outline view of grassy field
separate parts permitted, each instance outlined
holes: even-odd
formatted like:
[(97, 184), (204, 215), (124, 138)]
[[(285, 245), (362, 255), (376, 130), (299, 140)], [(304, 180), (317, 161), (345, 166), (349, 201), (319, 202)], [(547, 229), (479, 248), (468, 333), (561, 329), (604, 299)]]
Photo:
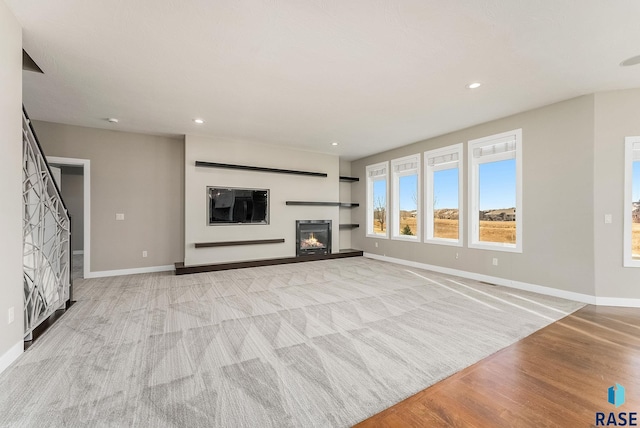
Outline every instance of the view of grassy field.
[[(494, 242), (515, 244), (516, 238), (516, 221), (480, 221), (480, 241), (487, 242)], [(458, 239), (458, 219), (434, 219), (434, 236), (438, 238), (454, 239)]]
[(374, 228), (374, 233), (380, 234), (384, 234), (386, 232), (386, 228), (387, 226), (386, 222), (382, 222), (382, 224), (379, 220), (375, 219), (374, 220), (374, 225), (373, 230)]
[[(406, 235), (416, 235), (417, 231), (417, 219), (414, 217), (409, 216), (411, 215), (401, 216), (400, 223), (400, 231), (404, 230), (405, 226), (409, 226), (411, 233)], [(377, 219), (374, 222), (374, 233), (379, 233), (384, 234), (386, 230), (386, 222), (382, 228), (380, 223)]]
[[(480, 242), (494, 242), (516, 244), (516, 221), (480, 221)], [(452, 239), (458, 239), (458, 219), (434, 219), (434, 235), (437, 238)], [(408, 216), (400, 219), (400, 231), (407, 225), (415, 236), (417, 229), (417, 218)], [(634, 251), (640, 258), (640, 224), (634, 224)], [(378, 221), (374, 227), (374, 233), (384, 233), (386, 229), (381, 229)]]
[[(411, 231), (411, 235), (416, 235), (417, 231), (417, 218), (409, 216), (405, 216), (400, 218), (400, 231), (406, 230), (410, 230)], [(410, 229), (405, 229), (406, 226), (410, 227), (408, 228)]]
[(434, 238), (453, 239), (458, 240), (459, 222), (457, 219), (440, 219), (436, 218), (434, 221)]
[[(480, 242), (494, 242), (516, 244), (516, 221), (480, 221)], [(458, 219), (434, 219), (434, 235), (437, 238), (452, 239), (458, 239)], [(640, 258), (640, 223), (633, 223), (633, 230), (632, 245), (634, 258)], [(415, 236), (417, 229), (417, 218), (408, 216), (400, 219), (400, 231), (407, 225)], [(374, 233), (385, 233), (386, 226), (381, 230), (380, 225), (376, 220), (374, 227)]]
[(493, 242), (515, 244), (516, 242), (516, 221), (480, 221), (480, 235), (479, 240), (482, 242)]
[(376, 224), (374, 226), (374, 233), (379, 234), (384, 234), (386, 231), (386, 224), (384, 228), (381, 228), (379, 223), (377, 221)]

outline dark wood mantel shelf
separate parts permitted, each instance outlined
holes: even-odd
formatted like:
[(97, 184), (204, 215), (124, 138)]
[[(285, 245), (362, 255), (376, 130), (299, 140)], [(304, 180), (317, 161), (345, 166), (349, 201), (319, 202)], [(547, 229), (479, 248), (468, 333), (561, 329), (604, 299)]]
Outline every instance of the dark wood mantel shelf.
[(223, 168), (228, 169), (248, 170), (250, 171), (274, 173), (288, 174), (321, 177), (328, 177), (327, 173), (307, 171), (293, 170), (273, 168), (244, 165), (219, 163), (200, 161), (195, 161), (195, 167)]
[(279, 238), (277, 239), (248, 240), (242, 241), (225, 241), (213, 242), (195, 243), (195, 248), (221, 247), (226, 246), (252, 245), (265, 244), (269, 244), (282, 243), (286, 242), (284, 238)]
[(358, 207), (360, 203), (334, 202), (327, 202), (305, 201), (286, 201), (286, 205), (294, 206), (326, 206), (349, 207)]

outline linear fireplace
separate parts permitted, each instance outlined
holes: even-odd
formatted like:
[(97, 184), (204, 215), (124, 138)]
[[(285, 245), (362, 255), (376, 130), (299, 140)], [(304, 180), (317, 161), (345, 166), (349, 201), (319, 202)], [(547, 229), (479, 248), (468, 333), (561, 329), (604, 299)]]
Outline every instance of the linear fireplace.
[(296, 220), (296, 256), (323, 254), (331, 254), (331, 220)]

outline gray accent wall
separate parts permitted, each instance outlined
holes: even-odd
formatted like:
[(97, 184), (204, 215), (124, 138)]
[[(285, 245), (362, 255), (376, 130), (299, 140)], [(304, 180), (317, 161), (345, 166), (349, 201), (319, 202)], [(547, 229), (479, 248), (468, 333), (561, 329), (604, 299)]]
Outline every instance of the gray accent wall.
[[(0, 146), (2, 153), (0, 157), (0, 199), (2, 206), (0, 210), (0, 234), (2, 242), (0, 246), (0, 271), (2, 275), (0, 282), (0, 372), (15, 356), (13, 351), (22, 343), (24, 330), (23, 317), (23, 303), (24, 297), (22, 271), (23, 261), (22, 210), (22, 130), (21, 126), (22, 84), (22, 30), (18, 22), (4, 3), (0, 1)], [(8, 309), (14, 307), (15, 321), (8, 325)]]
[[(352, 187), (352, 198), (361, 205), (352, 212), (354, 222), (362, 225), (352, 233), (353, 246), (366, 252), (416, 262), (428, 264), (589, 295), (595, 295), (594, 255), (594, 94), (554, 104), (409, 145), (352, 162), (351, 174), (362, 179)], [(523, 253), (514, 253), (466, 248), (470, 237), (467, 228), (468, 209), (465, 214), (464, 247), (458, 247), (366, 237), (366, 191), (365, 166), (377, 163), (458, 143), (465, 143), (464, 166), (464, 204), (468, 206), (467, 179), (467, 141), (511, 130), (522, 128), (523, 142), (523, 211), (521, 224), (523, 228)], [(606, 250), (621, 253), (619, 246)], [(493, 257), (498, 258), (498, 267), (492, 264)], [(621, 189), (616, 192), (621, 196)]]
[[(640, 89), (601, 92), (595, 95), (595, 145), (594, 194), (595, 270), (596, 295), (606, 297), (640, 298), (640, 267), (623, 267), (623, 219), (624, 197), (623, 191), (624, 181), (624, 140), (626, 136), (640, 136)], [(604, 214), (613, 214), (612, 224), (604, 224)]]
[[(91, 172), (91, 250), (90, 271), (95, 272), (171, 265), (183, 259), (184, 139), (115, 131), (44, 122), (34, 121), (34, 127), (46, 156), (89, 159)], [(116, 212), (125, 214), (125, 221), (116, 221)], [(146, 250), (149, 256), (144, 259), (141, 253)]]

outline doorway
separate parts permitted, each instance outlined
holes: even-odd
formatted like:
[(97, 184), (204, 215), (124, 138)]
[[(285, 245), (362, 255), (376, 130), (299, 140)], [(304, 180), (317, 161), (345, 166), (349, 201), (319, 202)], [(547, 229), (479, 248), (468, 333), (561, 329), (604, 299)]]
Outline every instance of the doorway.
[(84, 159), (53, 157), (46, 157), (51, 167), (59, 168), (61, 172), (59, 184), (63, 198), (72, 218), (72, 226), (71, 243), (73, 262), (70, 274), (73, 279), (88, 278), (90, 271), (90, 192), (90, 160)]

